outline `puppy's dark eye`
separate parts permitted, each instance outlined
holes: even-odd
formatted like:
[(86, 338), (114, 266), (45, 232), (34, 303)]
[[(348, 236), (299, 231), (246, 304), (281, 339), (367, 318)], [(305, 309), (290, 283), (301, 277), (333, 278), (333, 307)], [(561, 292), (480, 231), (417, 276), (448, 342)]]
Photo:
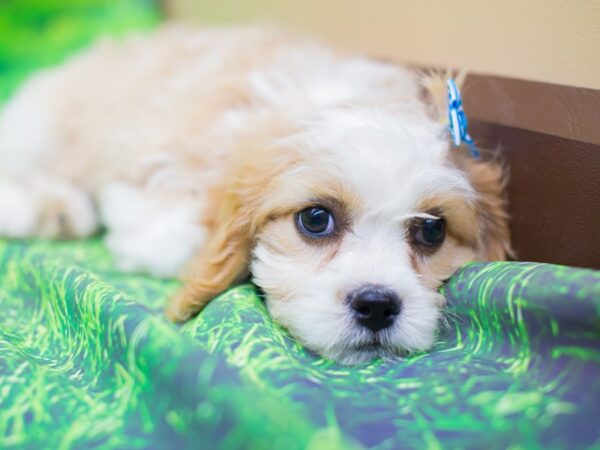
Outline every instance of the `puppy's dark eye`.
[(414, 240), (416, 244), (427, 246), (433, 246), (441, 244), (445, 237), (445, 224), (444, 219), (424, 219), (415, 226), (413, 233), (414, 233)]
[(307, 208), (298, 213), (296, 219), (296, 225), (300, 232), (310, 237), (323, 237), (332, 235), (335, 230), (335, 225), (333, 215), (327, 210), (319, 206)]

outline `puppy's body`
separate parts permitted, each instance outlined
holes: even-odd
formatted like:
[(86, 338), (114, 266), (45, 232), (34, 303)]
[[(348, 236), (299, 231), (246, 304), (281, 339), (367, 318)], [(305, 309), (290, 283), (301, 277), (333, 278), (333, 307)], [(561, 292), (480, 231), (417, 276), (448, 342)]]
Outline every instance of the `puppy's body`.
[[(339, 54), (321, 45), (264, 29), (206, 30), (167, 28), (149, 37), (132, 38), (124, 44), (104, 43), (58, 68), (37, 75), (6, 105), (0, 124), (0, 234), (15, 237), (83, 237), (94, 233), (101, 223), (107, 227), (106, 241), (120, 268), (168, 276), (179, 275), (188, 263), (187, 285), (169, 305), (170, 316), (181, 321), (198, 311), (211, 298), (250, 272), (266, 293), (270, 313), (311, 349), (344, 362), (354, 362), (377, 354), (386, 355), (427, 348), (433, 340), (441, 299), (435, 291), (441, 281), (469, 259), (502, 258), (508, 245), (499, 168), (451, 154), (444, 128), (428, 110), (431, 105), (421, 100), (419, 78), (404, 68)], [(387, 289), (402, 307), (393, 324), (378, 331), (358, 324), (349, 305), (351, 293), (365, 285)], [(335, 232), (319, 237), (301, 232), (297, 213), (318, 205), (335, 219)], [(446, 224), (446, 239), (429, 249), (414, 242), (415, 221), (436, 216)]]

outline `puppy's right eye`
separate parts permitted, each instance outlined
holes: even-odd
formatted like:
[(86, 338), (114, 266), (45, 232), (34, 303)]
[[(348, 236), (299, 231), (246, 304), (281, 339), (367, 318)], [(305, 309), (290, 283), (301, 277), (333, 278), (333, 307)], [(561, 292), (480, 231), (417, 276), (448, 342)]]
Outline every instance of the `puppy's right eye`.
[(317, 238), (329, 236), (333, 234), (335, 230), (335, 224), (333, 216), (329, 211), (319, 206), (307, 208), (297, 213), (296, 220), (296, 225), (299, 231), (309, 237)]

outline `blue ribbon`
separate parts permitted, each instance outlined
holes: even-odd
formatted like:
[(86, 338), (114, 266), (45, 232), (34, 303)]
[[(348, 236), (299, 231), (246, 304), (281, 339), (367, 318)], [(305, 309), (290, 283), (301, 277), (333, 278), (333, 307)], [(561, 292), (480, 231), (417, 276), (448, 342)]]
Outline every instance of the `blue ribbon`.
[(463, 141), (469, 146), (471, 155), (475, 158), (480, 158), (480, 153), (468, 132), (468, 121), (463, 109), (461, 94), (454, 80), (450, 78), (447, 80), (448, 98), (449, 130), (455, 146), (460, 146)]

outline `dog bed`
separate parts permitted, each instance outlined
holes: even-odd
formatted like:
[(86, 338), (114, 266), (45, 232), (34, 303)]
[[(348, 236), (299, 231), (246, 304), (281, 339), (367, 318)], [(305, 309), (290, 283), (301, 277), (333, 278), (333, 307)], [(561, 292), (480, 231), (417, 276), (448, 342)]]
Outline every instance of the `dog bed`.
[(600, 272), (533, 263), (470, 264), (458, 272), (445, 287), (449, 304), (438, 345), (431, 352), (413, 355), (394, 363), (376, 361), (353, 368), (341, 367), (310, 354), (270, 320), (260, 296), (250, 284), (236, 287), (217, 298), (196, 318), (179, 328), (167, 323), (159, 313), (165, 299), (178, 283), (117, 272), (100, 240), (64, 243), (0, 241), (0, 441), (2, 448), (217, 448), (380, 448), (589, 448), (600, 441), (596, 419), (600, 414)]

